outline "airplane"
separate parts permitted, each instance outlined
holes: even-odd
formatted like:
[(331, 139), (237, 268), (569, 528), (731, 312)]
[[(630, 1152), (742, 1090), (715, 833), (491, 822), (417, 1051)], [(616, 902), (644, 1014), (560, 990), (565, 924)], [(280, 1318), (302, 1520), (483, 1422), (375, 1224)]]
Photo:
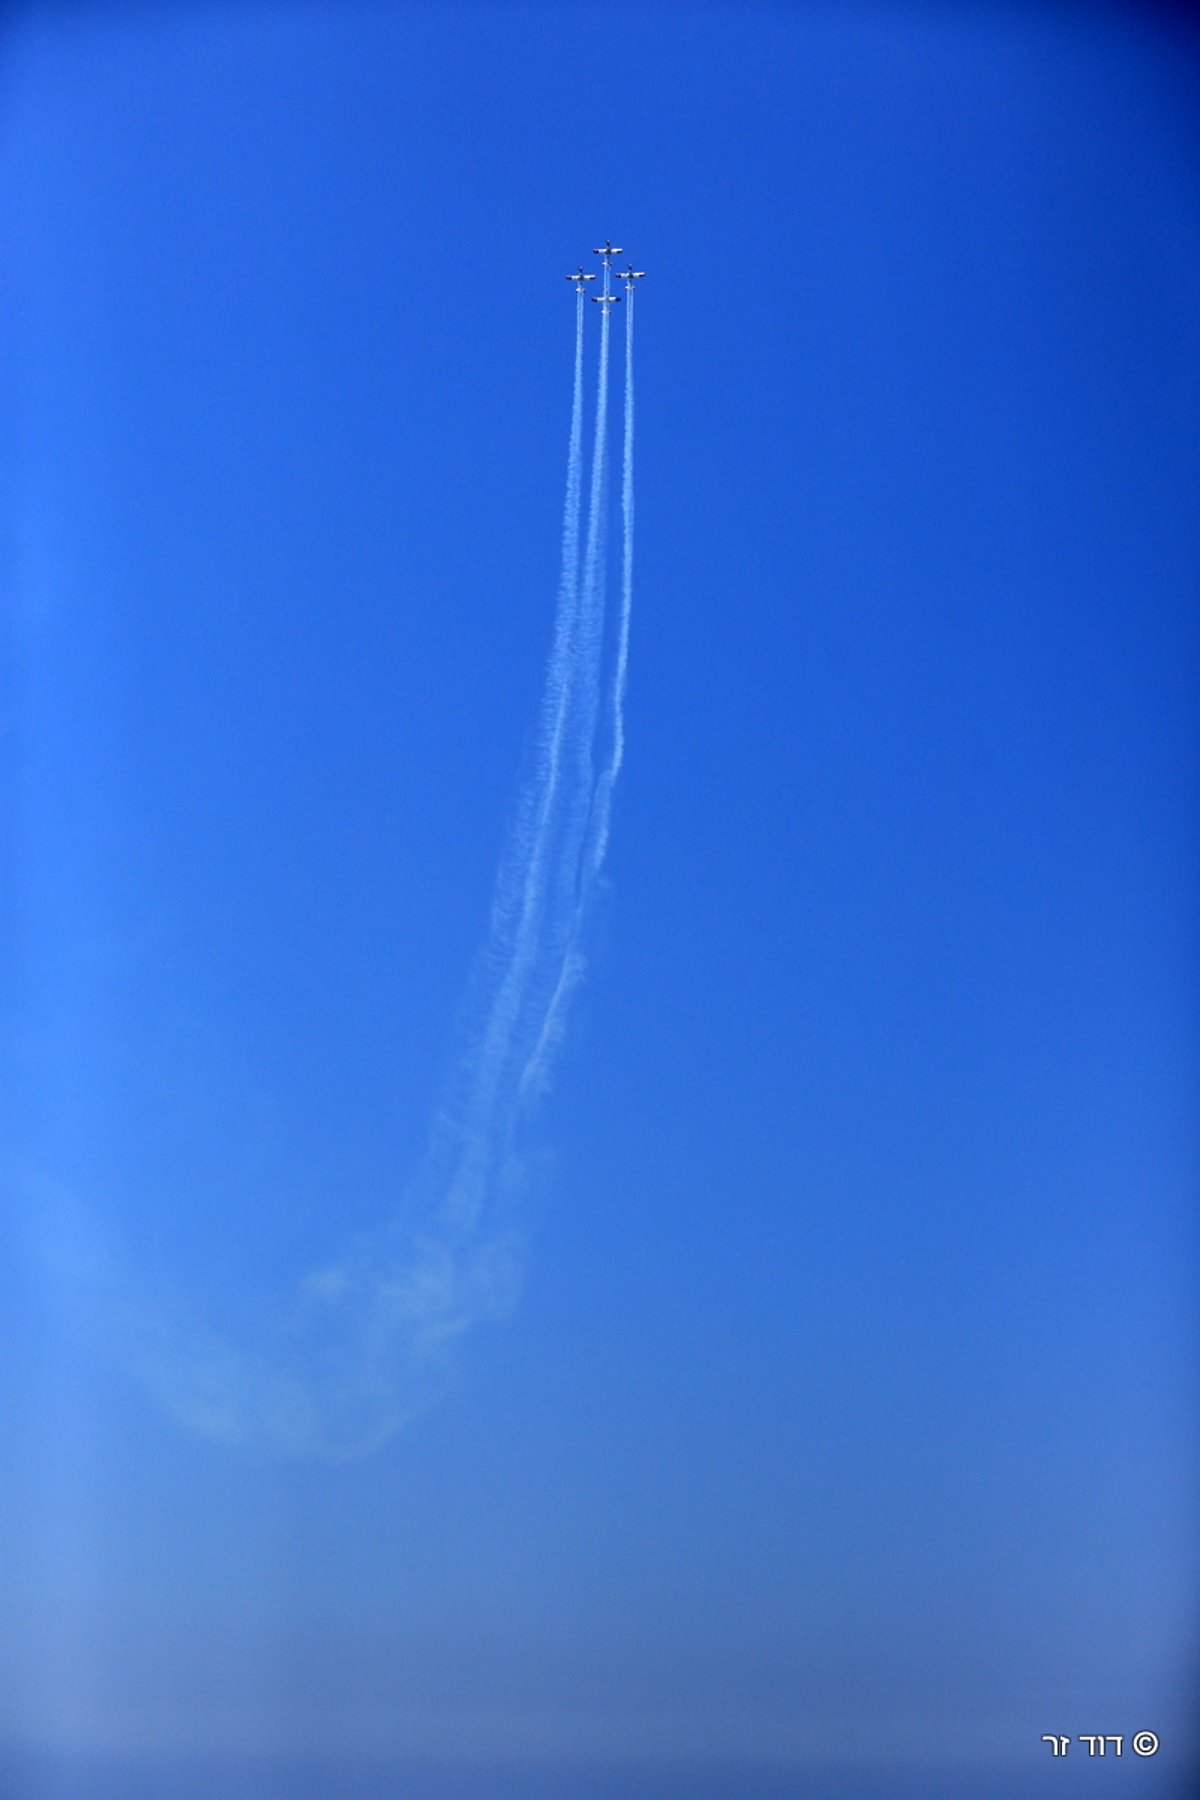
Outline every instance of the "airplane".
[(604, 294), (589, 296), (594, 303), (600, 304), (604, 308), (620, 303), (622, 297), (618, 294)]
[(578, 273), (568, 274), (565, 278), (569, 281), (576, 284), (576, 292), (583, 292), (583, 283), (597, 279), (595, 273), (585, 273), (581, 264)]
[(606, 240), (605, 246), (594, 248), (593, 253), (601, 256), (608, 265), (613, 257), (624, 253), (622, 247), (612, 245), (610, 240)]
[(627, 288), (631, 288), (634, 280), (644, 278), (646, 272), (634, 270), (631, 266), (624, 271), (615, 271), (616, 276), (626, 283)]

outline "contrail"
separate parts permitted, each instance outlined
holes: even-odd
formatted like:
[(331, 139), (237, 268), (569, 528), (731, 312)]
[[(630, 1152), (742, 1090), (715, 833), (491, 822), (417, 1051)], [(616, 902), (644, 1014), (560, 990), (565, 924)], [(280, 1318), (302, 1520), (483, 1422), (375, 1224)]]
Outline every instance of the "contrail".
[(623, 530), (621, 600), (613, 691), (612, 740), (609, 762), (599, 778), (595, 807), (596, 820), (591, 861), (593, 871), (598, 873), (604, 861), (610, 832), (612, 793), (624, 759), (624, 702), (627, 679), (630, 628), (632, 608), (632, 571), (634, 516), (633, 465), (634, 455), (634, 391), (633, 366), (634, 287), (632, 279), (626, 283), (624, 428), (623, 437), (622, 499)]
[[(585, 967), (579, 943), (586, 910), (607, 848), (613, 787), (622, 763), (632, 581), (633, 485), (633, 294), (626, 314), (621, 607), (617, 628), (610, 731), (600, 725), (605, 629), (609, 304), (603, 304), (585, 538), (582, 542), (584, 294), (581, 280), (576, 305), (573, 378), (558, 589), (533, 761), (502, 860), (485, 943), (465, 1010), (461, 1047), (401, 1214), (356, 1238), (334, 1264), (312, 1272), (278, 1305), (259, 1304), (230, 1336), (203, 1322), (208, 1308), (162, 1299), (151, 1286), (128, 1279), (115, 1259), (92, 1279), (97, 1319), (125, 1362), (177, 1418), (206, 1434), (290, 1454), (337, 1458), (367, 1454), (438, 1398), (448, 1379), (455, 1343), (470, 1326), (510, 1309), (518, 1281), (518, 1261), (501, 1213), (513, 1190), (522, 1111), (541, 1085), (563, 1031), (568, 1000)], [(608, 737), (607, 759), (596, 775), (597, 738)]]
[[(578, 906), (582, 868), (580, 860), (594, 803), (594, 753), (603, 657), (607, 521), (605, 505), (608, 477), (609, 308), (601, 307), (601, 331), (587, 529), (579, 610), (579, 637), (577, 663), (578, 701), (574, 723), (577, 764), (577, 783), (567, 821), (568, 835), (563, 854), (564, 866), (569, 872), (573, 912)], [(608, 270), (606, 265), (604, 295), (608, 296)]]
[(581, 662), (585, 676), (581, 739), (585, 750), (586, 788), (591, 790), (592, 748), (598, 695), (603, 636), (604, 593), (606, 537), (604, 511), (607, 483), (607, 411), (610, 319), (608, 306), (601, 306), (601, 335), (594, 442), (593, 446), (587, 540), (584, 564), (581, 616)]
[[(432, 1208), (424, 1231), (370, 1234), (341, 1265), (310, 1278), (305, 1295), (311, 1322), (326, 1337), (330, 1311), (353, 1320), (358, 1339), (366, 1338), (366, 1369), (396, 1359), (405, 1375), (371, 1432), (374, 1443), (437, 1395), (435, 1376), (457, 1336), (472, 1323), (506, 1309), (516, 1281), (509, 1243), (484, 1221), (485, 1208), (503, 1194), (510, 1167), (531, 1040), (540, 1037), (576, 962), (574, 905), (591, 787), (591, 760), (603, 644), (603, 512), (606, 448), (607, 316), (603, 320), (587, 539), (581, 587), (583, 292), (576, 302), (575, 350), (559, 587), (534, 771), (521, 804), (498, 881), (483, 971), (495, 985), (461, 1059), (449, 1096), (440, 1109), (413, 1199)], [(344, 1435), (347, 1406), (340, 1400), (335, 1413)], [(356, 1393), (363, 1384), (343, 1376), (342, 1387)]]
[(564, 749), (580, 685), (580, 632), (579, 558), (582, 493), (582, 412), (584, 296), (577, 296), (573, 391), (562, 535), (562, 560), (553, 642), (543, 699), (538, 763), (514, 828), (509, 856), (500, 876), (492, 916), (490, 962), (502, 961), (504, 941), (511, 940), (506, 968), (497, 988), (480, 1038), (469, 1053), (471, 1093), (458, 1127), (468, 1141), (458, 1175), (446, 1196), (445, 1217), (460, 1228), (470, 1225), (482, 1197), (472, 1164), (485, 1165), (495, 1148), (490, 1142), (492, 1116), (500, 1099), (512, 1047), (538, 959), (552, 872), (550, 865), (562, 795)]
[[(520, 1093), (529, 1098), (544, 1082), (549, 1055), (561, 1038), (567, 1000), (584, 973), (585, 964), (578, 941), (591, 883), (592, 861), (587, 848), (601, 791), (594, 777), (594, 753), (603, 659), (607, 466), (607, 429), (609, 366), (609, 307), (601, 306), (601, 334), (586, 546), (584, 554), (579, 635), (579, 703), (577, 725), (578, 784), (568, 820), (562, 868), (567, 890), (564, 940), (556, 980), (543, 1013), (541, 1026), (520, 1076)], [(604, 294), (607, 299), (609, 288), (606, 264)]]
[[(622, 495), (623, 533), (621, 599), (614, 672), (610, 753), (590, 795), (589, 842), (583, 852), (570, 938), (536, 1044), (522, 1073), (522, 1092), (528, 1092), (544, 1079), (545, 1064), (563, 1032), (568, 1001), (585, 972), (585, 961), (577, 944), (594, 880), (602, 867), (610, 834), (612, 794), (624, 757), (624, 699), (626, 687), (632, 606), (634, 395), (633, 370), (633, 282), (627, 284)], [(594, 504), (589, 523), (588, 557), (585, 563), (584, 591), (586, 607), (590, 573), (598, 588), (602, 580), (602, 552), (591, 531), (592, 518), (599, 518), (604, 478), (598, 455), (603, 453), (599, 427), (601, 407), (598, 402), (597, 449), (593, 455), (592, 499)], [(602, 348), (602, 394), (606, 394), (608, 309), (604, 309)], [(594, 711), (588, 738), (588, 781), (594, 730)]]

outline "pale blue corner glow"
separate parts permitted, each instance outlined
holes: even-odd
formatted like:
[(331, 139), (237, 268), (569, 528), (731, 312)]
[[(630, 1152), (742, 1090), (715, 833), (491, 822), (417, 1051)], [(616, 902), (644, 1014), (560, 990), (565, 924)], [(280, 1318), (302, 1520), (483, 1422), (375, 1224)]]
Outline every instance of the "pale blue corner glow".
[[(1041, 7), (212, 6), (13, 12), (0, 49), (0, 218), (9, 326), (1, 351), (8, 825), (0, 1286), (0, 1789), (23, 1800), (158, 1796), (819, 1796), (873, 1800), (1090, 1792), (1083, 1747), (1054, 1768), (1041, 1733), (1160, 1732), (1161, 1754), (1115, 1772), (1155, 1800), (1189, 1791), (1196, 1635), (1196, 763), (1200, 242), (1197, 42), (1166, 14)], [(638, 266), (636, 522), (627, 295), (608, 322), (609, 388), (599, 386), (603, 310), (561, 279), (611, 233)], [(608, 462), (592, 458), (603, 392)]]

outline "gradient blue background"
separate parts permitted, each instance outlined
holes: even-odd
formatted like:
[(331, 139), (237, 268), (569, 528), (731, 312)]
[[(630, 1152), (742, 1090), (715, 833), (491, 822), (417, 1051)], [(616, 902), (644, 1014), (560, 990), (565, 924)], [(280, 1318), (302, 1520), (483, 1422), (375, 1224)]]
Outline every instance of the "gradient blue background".
[[(211, 8), (10, 10), (0, 60), (5, 532), (7, 897), (0, 1310), (0, 1780), (17, 1800), (274, 1795), (884, 1797), (1188, 1791), (1196, 1668), (1196, 725), (1200, 516), (1200, 57), (1169, 13), (1002, 6)], [(472, 1335), (450, 1396), (375, 1458), (338, 1467), (276, 1462), (186, 1434), (104, 1359), (33, 1246), (64, 1205), (153, 1279), (227, 1306), (292, 1278), (388, 1213), (423, 1148), (537, 710), (556, 578), (573, 310), (561, 275), (609, 232), (650, 272), (639, 297), (636, 603), (628, 736), (599, 945), (542, 1126), (546, 1152), (525, 1207), (527, 1282), (515, 1317)], [(1040, 1733), (1159, 1731), (1158, 1759), (1052, 1764)]]

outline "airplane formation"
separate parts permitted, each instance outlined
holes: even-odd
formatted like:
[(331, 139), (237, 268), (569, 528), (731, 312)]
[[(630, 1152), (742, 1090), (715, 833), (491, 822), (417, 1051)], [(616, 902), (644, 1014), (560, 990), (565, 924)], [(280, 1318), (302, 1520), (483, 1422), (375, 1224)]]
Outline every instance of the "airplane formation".
[[(632, 293), (634, 281), (644, 278), (646, 272), (633, 269), (632, 264), (626, 270), (612, 270), (613, 258), (625, 254), (622, 247), (612, 245), (610, 240), (606, 240), (605, 245), (595, 248), (593, 253), (601, 257), (603, 266), (604, 288), (602, 293), (589, 295), (593, 303), (600, 304), (603, 313), (621, 301), (621, 295), (609, 290), (610, 273), (623, 282), (628, 293)], [(582, 294), (585, 290), (584, 284), (598, 279), (594, 272), (586, 272), (581, 263), (577, 271), (564, 277), (574, 285), (577, 293)]]

